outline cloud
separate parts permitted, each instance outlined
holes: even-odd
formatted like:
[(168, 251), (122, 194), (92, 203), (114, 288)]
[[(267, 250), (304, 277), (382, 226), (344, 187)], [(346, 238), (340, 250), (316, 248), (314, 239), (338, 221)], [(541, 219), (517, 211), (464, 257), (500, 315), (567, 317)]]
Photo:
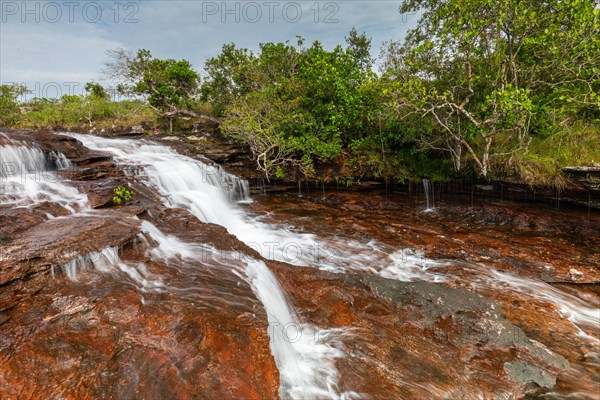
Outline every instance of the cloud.
[[(28, 83), (62, 82), (100, 80), (103, 63), (107, 61), (106, 51), (119, 47), (135, 50), (141, 48), (149, 49), (158, 58), (187, 58), (200, 70), (207, 59), (218, 54), (223, 44), (233, 42), (242, 47), (257, 49), (260, 42), (295, 41), (296, 36), (303, 36), (309, 43), (319, 39), (327, 48), (343, 43), (344, 37), (354, 25), (359, 32), (365, 31), (373, 40), (373, 54), (377, 55), (382, 42), (392, 39), (402, 39), (407, 30), (416, 23), (416, 16), (401, 16), (398, 11), (400, 2), (387, 0), (315, 1), (154, 1), (84, 2), (76, 6), (68, 6), (69, 2), (40, 2), (35, 16), (35, 6), (31, 6), (26, 16), (23, 10), (6, 9), (7, 0), (2, 2), (3, 19), (0, 25), (0, 81), (5, 82), (17, 81)], [(50, 4), (59, 5), (62, 13), (58, 19)], [(7, 2), (20, 7), (23, 2)]]
[(5, 82), (15, 82), (26, 83), (30, 88), (51, 83), (57, 83), (62, 86), (66, 83), (75, 82), (84, 83), (93, 79), (98, 79), (100, 71), (106, 58), (106, 50), (124, 46), (123, 42), (98, 25), (86, 23), (62, 24), (34, 23), (13, 23), (3, 24), (0, 40), (0, 81)]

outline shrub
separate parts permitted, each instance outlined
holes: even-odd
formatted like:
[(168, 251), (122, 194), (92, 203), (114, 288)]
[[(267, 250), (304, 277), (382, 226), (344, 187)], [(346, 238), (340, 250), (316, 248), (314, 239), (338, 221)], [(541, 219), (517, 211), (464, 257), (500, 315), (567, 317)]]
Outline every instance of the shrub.
[(122, 186), (119, 186), (114, 189), (114, 195), (113, 200), (112, 200), (114, 204), (119, 205), (128, 201), (133, 197), (134, 194), (135, 193)]

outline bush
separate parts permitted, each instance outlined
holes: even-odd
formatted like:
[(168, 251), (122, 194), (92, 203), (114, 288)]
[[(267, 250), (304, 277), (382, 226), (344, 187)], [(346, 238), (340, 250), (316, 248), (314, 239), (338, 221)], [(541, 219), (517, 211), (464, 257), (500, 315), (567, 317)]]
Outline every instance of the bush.
[(155, 113), (141, 102), (136, 100), (112, 101), (108, 98), (94, 95), (83, 96), (64, 96), (60, 100), (46, 99), (34, 99), (25, 104), (27, 112), (21, 115), (15, 125), (21, 128), (30, 129), (47, 129), (52, 128), (81, 129), (85, 125), (89, 126), (93, 125), (99, 128), (110, 128), (114, 126), (134, 126), (146, 121), (152, 121), (155, 117)]
[(20, 112), (19, 107), (19, 97), (26, 93), (27, 89), (25, 86), (17, 84), (2, 84), (0, 87), (0, 126), (11, 126), (18, 120)]
[(112, 200), (115, 205), (120, 205), (127, 202), (133, 197), (134, 194), (135, 193), (122, 186), (119, 186), (114, 189), (114, 195), (113, 200)]

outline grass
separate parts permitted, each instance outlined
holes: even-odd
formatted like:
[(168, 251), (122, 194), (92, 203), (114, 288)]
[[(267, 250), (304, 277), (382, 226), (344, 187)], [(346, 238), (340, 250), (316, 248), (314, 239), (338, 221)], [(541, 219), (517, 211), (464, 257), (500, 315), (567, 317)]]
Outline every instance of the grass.
[(584, 124), (580, 123), (563, 129), (555, 134), (545, 138), (533, 138), (526, 153), (516, 156), (512, 162), (519, 178), (532, 186), (550, 186), (560, 189), (567, 186), (568, 181), (561, 169), (570, 166), (588, 166), (600, 164), (600, 127), (596, 124)]
[(21, 106), (22, 112), (19, 119), (13, 127), (25, 129), (45, 129), (88, 130), (94, 128), (97, 132), (103, 129), (112, 130), (129, 127), (155, 121), (156, 117), (154, 111), (140, 101), (134, 100), (129, 100), (114, 102), (105, 99), (85, 98), (74, 96), (70, 96), (59, 100), (44, 99), (31, 101)]

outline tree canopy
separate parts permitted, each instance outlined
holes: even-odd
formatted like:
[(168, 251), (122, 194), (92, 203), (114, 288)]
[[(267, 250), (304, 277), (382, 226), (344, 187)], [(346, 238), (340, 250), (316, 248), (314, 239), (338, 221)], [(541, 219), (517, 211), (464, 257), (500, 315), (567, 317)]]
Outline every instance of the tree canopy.
[(551, 120), (577, 118), (583, 113), (598, 118), (600, 81), (600, 35), (599, 10), (591, 0), (556, 0), (544, 2), (508, 0), (487, 1), (477, 0), (410, 0), (402, 4), (401, 12), (424, 11), (416, 29), (410, 31), (404, 43), (391, 42), (387, 45), (384, 75), (390, 107), (403, 117), (415, 114), (431, 119), (436, 129), (419, 139), (425, 145), (448, 152), (453, 159), (456, 170), (460, 172), (464, 149), (483, 177), (487, 176), (494, 161), (508, 159), (509, 165), (513, 156), (526, 152), (532, 135), (546, 135), (558, 128)]
[(0, 126), (8, 126), (13, 124), (18, 117), (19, 112), (19, 98), (27, 92), (27, 87), (20, 84), (0, 84)]
[[(222, 109), (225, 117), (223, 131), (238, 140), (249, 144), (256, 159), (258, 168), (268, 176), (272, 174), (282, 176), (287, 166), (295, 166), (305, 173), (311, 172), (316, 160), (328, 160), (339, 155), (347, 142), (359, 137), (367, 132), (372, 122), (372, 111), (374, 103), (369, 92), (363, 89), (366, 82), (374, 78), (374, 74), (365, 68), (365, 53), (338, 46), (332, 50), (326, 50), (318, 40), (306, 48), (301, 37), (296, 43), (266, 43), (261, 45), (259, 54), (254, 54), (247, 50), (236, 49), (234, 45), (225, 46), (221, 55), (207, 62), (208, 76), (203, 87), (207, 100), (214, 102), (217, 109)], [(219, 92), (219, 96), (209, 96)], [(368, 47), (368, 41), (362, 44)]]
[[(106, 77), (118, 82), (119, 92), (143, 101), (161, 123), (186, 125), (182, 120), (201, 118), (218, 123), (223, 134), (249, 147), (257, 167), (266, 177), (331, 178), (317, 175), (326, 169), (334, 174), (392, 179), (417, 178), (449, 179), (467, 176), (485, 180), (512, 176), (533, 184), (563, 185), (561, 168), (569, 165), (594, 164), (600, 162), (600, 7), (592, 0), (406, 0), (399, 9), (403, 13), (423, 13), (414, 29), (409, 30), (404, 40), (386, 42), (378, 59), (371, 56), (371, 38), (353, 28), (337, 47), (327, 48), (319, 41), (308, 43), (300, 36), (295, 42), (263, 43), (254, 51), (226, 43), (219, 54), (205, 62), (202, 77), (187, 60), (154, 58), (148, 49), (135, 52), (119, 49), (110, 52), (111, 60), (106, 66)], [(31, 101), (27, 118), (41, 120), (42, 127), (61, 119), (60, 114), (69, 113), (69, 124), (131, 114), (132, 103), (114, 108), (103, 86), (90, 81), (85, 88), (88, 96), (67, 96), (58, 101)], [(13, 126), (21, 117), (18, 99), (27, 89), (19, 85), (0, 86), (0, 123)]]
[(118, 89), (122, 94), (130, 94), (143, 96), (149, 105), (163, 117), (167, 118), (172, 122), (173, 118), (180, 116), (202, 118), (216, 120), (211, 116), (192, 111), (192, 106), (198, 94), (200, 79), (199, 75), (192, 67), (191, 63), (186, 60), (162, 59), (154, 58), (148, 50), (139, 50), (135, 55), (131, 52), (123, 49), (109, 51), (112, 61), (106, 64), (105, 72), (108, 77), (119, 82)]

